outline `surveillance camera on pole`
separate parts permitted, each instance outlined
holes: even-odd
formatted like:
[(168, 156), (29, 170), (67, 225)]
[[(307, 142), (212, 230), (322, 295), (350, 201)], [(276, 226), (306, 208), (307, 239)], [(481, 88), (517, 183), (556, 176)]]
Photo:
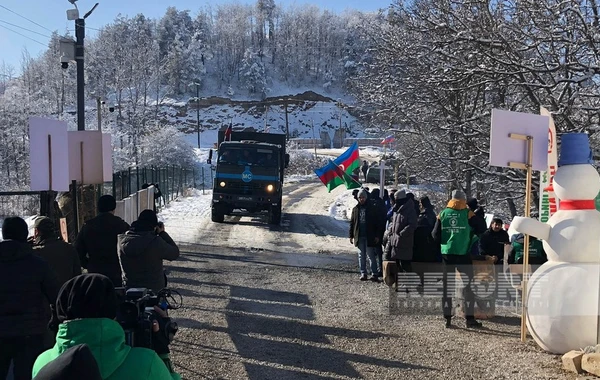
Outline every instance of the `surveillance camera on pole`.
[[(77, 63), (77, 122), (78, 130), (81, 131), (85, 130), (85, 102), (84, 79), (84, 49), (85, 27), (85, 19), (91, 15), (98, 5), (97, 2), (92, 9), (85, 14), (83, 18), (80, 18), (79, 11), (77, 5), (75, 4), (77, 0), (67, 0), (76, 8), (74, 9), (67, 10), (67, 19), (75, 22), (75, 32), (76, 40), (74, 43), (74, 51), (73, 55), (74, 59)], [(69, 49), (69, 54), (61, 54), (61, 62), (63, 68), (67, 68), (70, 61), (70, 47)]]
[(61, 38), (59, 41), (59, 51), (60, 55), (61, 65), (63, 69), (67, 69), (70, 62), (75, 62), (75, 40), (68, 38)]

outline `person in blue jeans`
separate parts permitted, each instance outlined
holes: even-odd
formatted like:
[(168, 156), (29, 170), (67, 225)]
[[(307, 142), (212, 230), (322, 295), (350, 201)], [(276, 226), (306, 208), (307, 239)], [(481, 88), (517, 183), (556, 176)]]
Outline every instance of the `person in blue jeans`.
[(367, 256), (368, 258), (373, 282), (379, 282), (379, 274), (383, 270), (378, 267), (378, 263), (376, 259), (376, 252), (377, 246), (381, 245), (380, 236), (383, 236), (382, 223), (378, 220), (379, 216), (378, 209), (374, 206), (372, 202), (368, 202), (368, 193), (365, 189), (361, 189), (357, 195), (358, 203), (352, 210), (349, 233), (350, 243), (355, 245), (359, 250), (359, 257), (360, 279), (362, 282), (368, 280), (367, 266)]

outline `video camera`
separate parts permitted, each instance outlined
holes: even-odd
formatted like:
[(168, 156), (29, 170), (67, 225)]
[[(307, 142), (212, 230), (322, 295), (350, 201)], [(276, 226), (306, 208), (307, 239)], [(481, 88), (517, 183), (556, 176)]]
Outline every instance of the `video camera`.
[[(125, 332), (125, 343), (132, 347), (142, 347), (156, 350), (157, 343), (164, 345), (170, 344), (178, 330), (178, 324), (169, 318), (162, 317), (154, 310), (154, 306), (158, 306), (165, 311), (169, 309), (178, 309), (181, 305), (181, 295), (173, 290), (164, 288), (155, 295), (151, 290), (144, 288), (132, 288), (125, 290), (125, 288), (118, 288), (117, 293), (120, 298), (117, 313), (117, 322), (121, 325)], [(159, 325), (159, 333), (153, 334), (153, 321), (157, 321)], [(179, 295), (180, 300), (178, 305), (173, 295)]]

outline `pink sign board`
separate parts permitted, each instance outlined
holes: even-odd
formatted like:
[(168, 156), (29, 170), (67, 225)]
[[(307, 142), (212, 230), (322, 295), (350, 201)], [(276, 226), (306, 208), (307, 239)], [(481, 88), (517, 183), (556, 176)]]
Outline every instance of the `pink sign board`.
[(68, 167), (69, 163), (67, 139), (67, 123), (62, 121), (35, 117), (30, 117), (29, 122), (30, 166), (30, 187), (31, 191), (45, 191), (49, 190), (60, 191), (68, 191), (70, 182), (68, 174)]
[(103, 150), (102, 146), (103, 138), (101, 131), (68, 131), (68, 138), (69, 168), (69, 180), (75, 180), (81, 184), (91, 185), (104, 183), (103, 160)]
[(521, 163), (525, 164), (527, 161), (527, 141), (510, 138), (509, 134), (519, 134), (533, 137), (533, 147), (532, 170), (543, 171), (547, 170), (548, 162), (548, 130), (550, 120), (548, 116), (492, 109), (490, 143), (490, 155), (489, 166), (509, 167), (509, 162)]

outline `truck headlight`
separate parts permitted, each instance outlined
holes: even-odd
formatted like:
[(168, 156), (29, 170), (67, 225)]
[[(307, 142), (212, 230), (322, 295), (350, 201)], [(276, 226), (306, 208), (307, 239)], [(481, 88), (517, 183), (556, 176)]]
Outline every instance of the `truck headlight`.
[(226, 185), (226, 184), (223, 180), (221, 183), (220, 181), (220, 186), (223, 187), (227, 186)]
[(271, 184), (269, 184), (266, 188), (267, 192), (272, 192), (274, 190), (274, 186)]

